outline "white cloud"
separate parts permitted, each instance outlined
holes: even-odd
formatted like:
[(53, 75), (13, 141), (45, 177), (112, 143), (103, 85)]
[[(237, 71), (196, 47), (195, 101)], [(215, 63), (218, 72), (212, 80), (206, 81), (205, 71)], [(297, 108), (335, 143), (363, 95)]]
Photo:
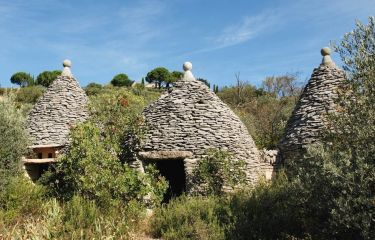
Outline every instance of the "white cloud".
[(272, 13), (268, 12), (255, 16), (247, 16), (243, 18), (240, 22), (234, 25), (229, 26), (223, 29), (222, 33), (218, 35), (214, 41), (217, 48), (222, 48), (231, 46), (243, 43), (250, 40), (263, 31), (274, 25), (276, 22), (276, 16)]
[(207, 37), (208, 42), (206, 45), (208, 46), (197, 50), (182, 54), (182, 56), (205, 52), (208, 52), (237, 45), (249, 41), (257, 36), (262, 33), (269, 30), (272, 27), (274, 27), (281, 22), (280, 19), (280, 15), (275, 12), (268, 11), (254, 16), (247, 16), (243, 17), (240, 21), (234, 24), (229, 25), (225, 27), (216, 35)]

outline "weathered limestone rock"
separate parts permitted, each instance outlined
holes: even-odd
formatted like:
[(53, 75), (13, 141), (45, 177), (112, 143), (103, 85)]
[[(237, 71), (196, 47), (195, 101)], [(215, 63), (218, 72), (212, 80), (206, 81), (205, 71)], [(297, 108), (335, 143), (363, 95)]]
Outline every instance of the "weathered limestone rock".
[(323, 58), (322, 62), (319, 67), (314, 70), (310, 79), (305, 87), (301, 96), (293, 112), (291, 117), (288, 121), (284, 135), (278, 146), (280, 151), (279, 150), (278, 162), (283, 163), (292, 160), (301, 158), (305, 151), (306, 145), (316, 142), (319, 138), (325, 123), (325, 115), (335, 110), (335, 106), (334, 102), (337, 97), (337, 88), (344, 83), (345, 77), (345, 73), (335, 65), (330, 56), (330, 49), (326, 47), (321, 50)]
[(71, 73), (70, 69), (71, 63), (68, 59), (63, 62), (64, 69), (61, 76), (57, 77), (43, 95), (34, 106), (29, 115), (27, 121), (27, 128), (32, 138), (32, 145), (58, 145), (63, 146), (68, 143), (68, 136), (70, 129), (74, 124), (86, 120), (88, 117), (87, 103), (88, 99), (83, 89), (81, 89), (78, 83)]
[(191, 71), (192, 67), (191, 63), (185, 63), (183, 67), (185, 71), (184, 77), (175, 83), (172, 90), (164, 94), (155, 102), (146, 108), (143, 113), (148, 127), (148, 131), (146, 135), (145, 141), (140, 150), (139, 157), (152, 159), (157, 152), (161, 155), (166, 152), (190, 152), (191, 154), (185, 157), (184, 161), (185, 169), (187, 174), (191, 173), (199, 160), (204, 156), (206, 150), (213, 148), (225, 150), (233, 154), (234, 159), (246, 161), (247, 179), (249, 183), (255, 183), (263, 169), (262, 167), (265, 163), (260, 160), (259, 152), (256, 147), (254, 142), (244, 125), (228, 106), (224, 103), (203, 83), (195, 79)]

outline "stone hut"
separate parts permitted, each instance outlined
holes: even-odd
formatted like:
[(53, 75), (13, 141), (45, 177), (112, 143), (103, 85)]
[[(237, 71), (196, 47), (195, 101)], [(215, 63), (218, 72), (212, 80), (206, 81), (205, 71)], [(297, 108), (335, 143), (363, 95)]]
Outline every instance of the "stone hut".
[(174, 194), (191, 190), (189, 177), (197, 163), (205, 154), (206, 150), (214, 148), (229, 151), (236, 160), (240, 159), (246, 161), (247, 179), (249, 183), (254, 183), (263, 170), (263, 166), (267, 165), (260, 160), (260, 154), (252, 138), (244, 125), (229, 107), (224, 103), (203, 83), (195, 79), (191, 71), (192, 63), (187, 62), (182, 66), (185, 72), (183, 78), (174, 83), (174, 87), (162, 95), (158, 100), (147, 107), (143, 112), (148, 129), (144, 141), (137, 155), (140, 164), (155, 163), (161, 174), (166, 177)]
[(83, 89), (81, 89), (77, 81), (73, 76), (70, 69), (71, 63), (68, 59), (63, 62), (64, 68), (61, 75), (56, 78), (33, 107), (27, 118), (27, 129), (31, 138), (30, 154), (23, 158), (24, 166), (28, 174), (33, 181), (39, 178), (43, 171), (47, 169), (49, 164), (53, 163), (58, 155), (59, 151), (63, 150), (69, 142), (69, 133), (72, 126), (77, 123), (86, 120), (88, 117), (87, 105), (88, 99)]
[(306, 150), (306, 146), (317, 141), (319, 139), (321, 132), (324, 127), (325, 116), (330, 112), (334, 111), (335, 107), (334, 101), (337, 99), (337, 88), (344, 83), (345, 77), (344, 71), (338, 68), (332, 60), (330, 56), (330, 49), (326, 47), (321, 50), (323, 58), (322, 62), (319, 67), (314, 69), (310, 79), (305, 87), (301, 96), (289, 120), (288, 120), (285, 132), (279, 144), (279, 153), (277, 162), (280, 163), (301, 158)]

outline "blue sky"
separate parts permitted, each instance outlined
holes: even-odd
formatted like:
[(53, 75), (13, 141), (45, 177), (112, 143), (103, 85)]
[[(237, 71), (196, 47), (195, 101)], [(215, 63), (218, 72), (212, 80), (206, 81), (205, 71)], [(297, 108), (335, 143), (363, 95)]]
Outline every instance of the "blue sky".
[[(12, 86), (9, 80), (11, 75), (18, 71), (25, 71), (35, 75), (45, 70), (62, 69), (61, 63), (65, 59), (69, 59), (73, 62), (72, 71), (83, 87), (91, 82), (108, 83), (116, 73), (125, 72), (131, 79), (139, 80), (155, 67), (163, 66), (171, 70), (181, 70), (183, 62), (192, 61), (195, 76), (207, 79), (212, 83), (221, 86), (235, 84), (235, 73), (240, 72), (240, 78), (258, 86), (266, 76), (278, 75), (290, 72), (300, 72), (303, 81), (321, 61), (320, 49), (329, 44), (331, 40), (339, 41), (345, 33), (353, 29), (356, 19), (367, 23), (367, 17), (375, 14), (375, 0), (271, 0), (267, 1), (235, 0), (183, 0), (99, 1), (77, 0), (72, 1), (54, 0), (36, 0), (20, 1), (0, 0), (0, 86), (5, 87)], [(339, 63), (339, 57), (333, 54), (333, 59)]]

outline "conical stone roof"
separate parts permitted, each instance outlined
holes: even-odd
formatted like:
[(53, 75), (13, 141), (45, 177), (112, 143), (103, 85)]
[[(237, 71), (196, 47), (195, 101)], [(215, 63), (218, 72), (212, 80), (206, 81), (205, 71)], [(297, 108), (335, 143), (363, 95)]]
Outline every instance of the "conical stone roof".
[(310, 79), (305, 87), (301, 96), (290, 118), (287, 123), (286, 129), (283, 137), (279, 145), (279, 161), (283, 162), (296, 159), (302, 157), (305, 151), (307, 145), (315, 142), (319, 139), (321, 132), (324, 127), (324, 119), (326, 114), (334, 110), (335, 106), (334, 102), (337, 97), (337, 88), (342, 85), (345, 79), (345, 73), (335, 65), (330, 56), (330, 49), (326, 47), (321, 50), (321, 54), (323, 55), (323, 60), (319, 67), (314, 69)]
[(153, 153), (174, 152), (185, 151), (189, 152), (184, 157), (185, 169), (187, 173), (191, 172), (195, 166), (196, 162), (202, 157), (207, 149), (214, 148), (228, 151), (233, 154), (234, 158), (244, 160), (247, 164), (248, 180), (252, 182), (256, 181), (259, 173), (261, 162), (260, 164), (259, 153), (252, 138), (249, 134), (245, 126), (229, 107), (224, 103), (203, 83), (196, 80), (191, 72), (191, 63), (185, 63), (184, 66), (185, 73), (183, 78), (174, 83), (173, 90), (168, 93), (163, 94), (160, 98), (145, 109), (143, 113), (148, 127), (144, 145), (142, 147), (141, 151)]
[(71, 64), (69, 60), (65, 60), (63, 64), (64, 68), (62, 75), (56, 78), (48, 88), (43, 95), (34, 106), (28, 116), (27, 123), (27, 128), (32, 139), (32, 146), (49, 145), (54, 145), (63, 146), (67, 144), (69, 132), (72, 126), (78, 122), (85, 121), (88, 117), (87, 105), (88, 99), (83, 89), (81, 89), (76, 79), (72, 75), (70, 71)]

